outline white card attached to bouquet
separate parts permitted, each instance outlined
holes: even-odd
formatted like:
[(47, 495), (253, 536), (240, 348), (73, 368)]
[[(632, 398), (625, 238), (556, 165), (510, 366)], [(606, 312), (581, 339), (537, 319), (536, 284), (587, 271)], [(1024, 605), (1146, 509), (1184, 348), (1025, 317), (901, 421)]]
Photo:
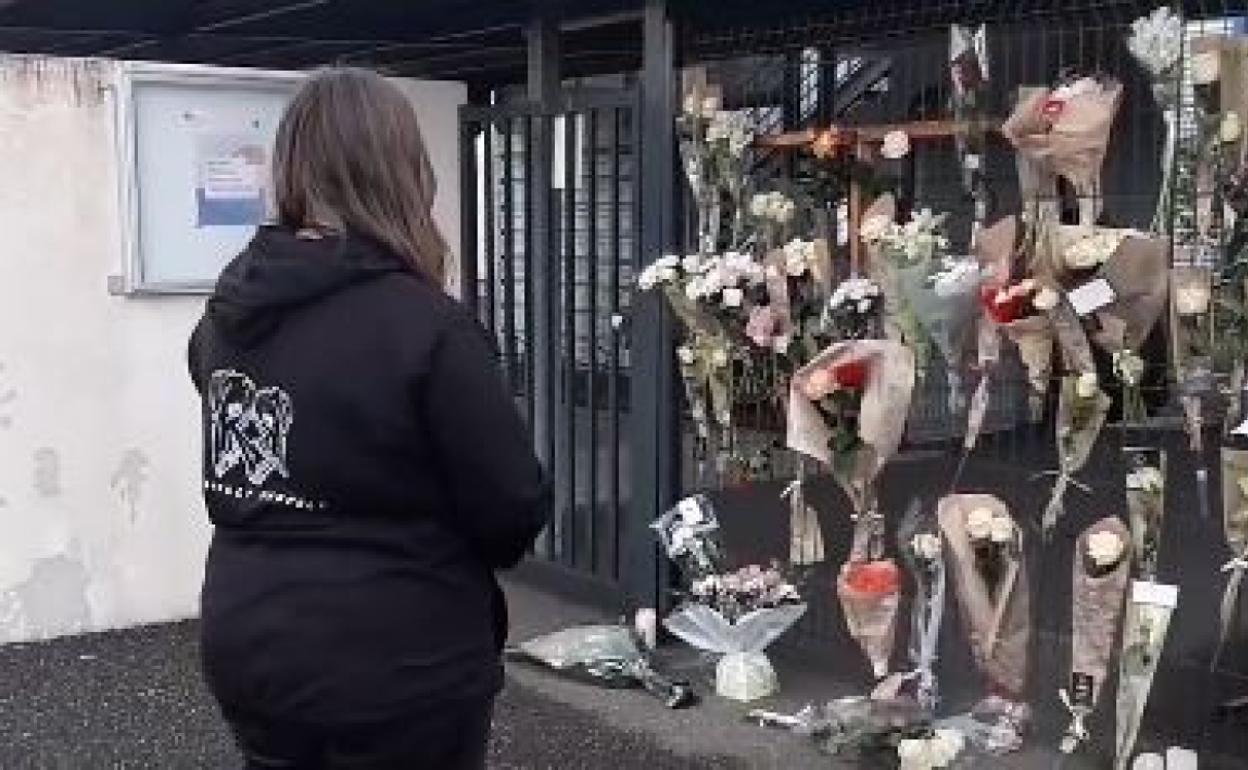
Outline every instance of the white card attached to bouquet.
[(1084, 317), (1116, 301), (1117, 295), (1110, 283), (1105, 278), (1098, 278), (1082, 285), (1070, 291), (1067, 296), (1077, 315)]
[(1179, 592), (1178, 585), (1160, 584), (1149, 581), (1134, 581), (1132, 585), (1132, 603), (1155, 605), (1172, 609), (1177, 607)]

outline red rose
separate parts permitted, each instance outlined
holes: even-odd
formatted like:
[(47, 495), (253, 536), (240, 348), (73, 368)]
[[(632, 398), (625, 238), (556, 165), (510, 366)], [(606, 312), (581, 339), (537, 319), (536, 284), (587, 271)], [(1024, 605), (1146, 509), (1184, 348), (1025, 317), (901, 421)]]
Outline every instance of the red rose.
[(890, 560), (882, 560), (848, 565), (844, 577), (844, 581), (847, 587), (856, 593), (865, 594), (883, 595), (899, 593), (900, 587), (900, 571), (894, 562)]
[(1050, 98), (1043, 103), (1041, 110), (1041, 114), (1051, 120), (1058, 118), (1064, 110), (1065, 106), (1065, 101), (1060, 99)]
[(981, 286), (981, 301), (990, 318), (998, 324), (1005, 324), (1017, 320), (1023, 316), (1028, 299), (1026, 295), (1013, 294), (1000, 286), (993, 284)]
[(842, 363), (833, 367), (831, 372), (833, 381), (837, 388), (849, 390), (860, 390), (864, 388), (867, 382), (868, 374), (868, 368), (866, 362), (861, 360), (855, 360)]

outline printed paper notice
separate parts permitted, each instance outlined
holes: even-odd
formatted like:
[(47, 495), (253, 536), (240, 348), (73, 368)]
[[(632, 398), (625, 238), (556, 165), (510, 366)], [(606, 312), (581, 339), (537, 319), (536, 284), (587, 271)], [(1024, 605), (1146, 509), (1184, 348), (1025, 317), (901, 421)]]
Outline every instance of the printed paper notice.
[(198, 138), (196, 195), (197, 203), (197, 227), (254, 227), (263, 223), (266, 214), (267, 188), (267, 152), (263, 141), (251, 136), (227, 135), (204, 135)]

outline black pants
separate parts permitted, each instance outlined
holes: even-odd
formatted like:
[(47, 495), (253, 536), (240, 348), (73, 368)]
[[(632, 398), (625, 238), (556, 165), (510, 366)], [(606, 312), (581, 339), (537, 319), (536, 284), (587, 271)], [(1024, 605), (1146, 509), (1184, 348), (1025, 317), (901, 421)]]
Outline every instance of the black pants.
[(434, 770), (480, 770), (484, 767), (492, 713), (492, 701), (480, 701), (462, 704), (451, 704), (407, 718), (383, 723), (331, 727), (269, 722), (247, 718), (230, 718), (231, 725), (246, 761), (246, 770)]

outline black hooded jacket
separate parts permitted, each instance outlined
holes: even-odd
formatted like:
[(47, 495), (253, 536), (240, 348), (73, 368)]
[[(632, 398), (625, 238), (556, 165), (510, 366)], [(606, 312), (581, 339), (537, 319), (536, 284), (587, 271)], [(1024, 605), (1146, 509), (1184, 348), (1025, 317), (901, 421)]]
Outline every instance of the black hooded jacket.
[(202, 599), (204, 665), (210, 686), (228, 713), (319, 724), (382, 720), (443, 703), (492, 696), (502, 684), (499, 651), (506, 627), (505, 609), (492, 571), (516, 564), (545, 523), (548, 511), (546, 489), (528, 437), (501, 383), (490, 338), (463, 308), (381, 246), (353, 235), (308, 241), (283, 228), (265, 227), (223, 273), (190, 342), (190, 372), (203, 401), (204, 492), (214, 531)]

